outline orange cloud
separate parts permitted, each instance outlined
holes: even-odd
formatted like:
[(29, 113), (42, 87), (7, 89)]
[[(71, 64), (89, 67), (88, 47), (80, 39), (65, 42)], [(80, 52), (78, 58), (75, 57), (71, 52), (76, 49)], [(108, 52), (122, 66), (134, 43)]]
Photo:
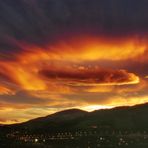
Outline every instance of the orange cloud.
[[(141, 96), (139, 97), (128, 97), (128, 99), (127, 99), (123, 97), (116, 97), (111, 99), (113, 100), (109, 100), (111, 101), (107, 104), (110, 106), (130, 106), (138, 104), (142, 104), (148, 102), (148, 96)], [(116, 102), (114, 101), (117, 100)]]
[[(139, 83), (139, 77), (134, 74), (129, 72), (125, 70), (112, 70), (105, 68), (101, 68), (97, 65), (91, 66), (91, 67), (84, 65), (85, 61), (100, 59), (114, 60), (127, 59), (135, 57), (142, 54), (146, 49), (146, 44), (135, 37), (115, 40), (116, 39), (103, 38), (85, 37), (80, 40), (80, 38), (75, 38), (71, 40), (60, 41), (55, 44), (46, 45), (45, 47), (38, 47), (33, 45), (29, 45), (22, 43), (18, 43), (24, 50), (20, 53), (16, 54), (16, 59), (12, 61), (0, 61), (0, 67), (1, 65), (0, 73), (0, 77), (6, 81), (13, 83), (23, 90), (34, 91), (44, 91), (53, 90), (52, 87), (59, 92), (65, 92), (72, 92), (75, 90), (70, 86), (84, 86), (109, 85), (116, 85), (135, 84)], [(3, 91), (9, 91), (7, 90), (3, 88)]]
[(22, 45), (25, 52), (20, 56), (20, 54), (17, 58), (22, 61), (20, 62), (26, 63), (35, 62), (40, 60), (43, 61), (54, 60), (67, 61), (82, 62), (80, 61), (95, 60), (122, 60), (131, 59), (144, 54), (147, 50), (148, 45), (146, 40), (144, 40), (137, 36), (128, 37), (124, 38), (114, 38), (98, 37), (94, 37), (80, 36), (78, 37), (74, 37), (71, 39), (61, 39), (55, 43), (51, 43), (46, 45), (43, 47), (38, 47), (34, 45), (28, 45), (24, 44)]
[(0, 86), (0, 95), (7, 94), (7, 95), (14, 94), (14, 92), (10, 89), (4, 86)]
[[(57, 93), (70, 93), (78, 91), (76, 87), (84, 86), (88, 86), (95, 87), (99, 85), (118, 85), (135, 84), (139, 83), (140, 80), (138, 76), (125, 70), (115, 70), (96, 67), (95, 68), (81, 67), (76, 67), (78, 66), (73, 67), (69, 66), (69, 64), (66, 65), (68, 66), (58, 66), (58, 65), (50, 67), (51, 66), (46, 66), (30, 65), (28, 68), (26, 65), (22, 65), (18, 63), (9, 63), (8, 65), (5, 63), (2, 65), (5, 66), (6, 72), (11, 74), (10, 77), (15, 83), (19, 89), (17, 90), (26, 90), (30, 92), (31, 91), (42, 91), (50, 93), (56, 92)], [(1, 92), (7, 91), (7, 93), (10, 92), (9, 88), (1, 88)]]
[[(147, 50), (147, 45), (145, 41), (140, 41), (137, 37), (120, 39), (96, 38), (79, 38), (71, 40), (64, 40), (60, 41), (55, 44), (49, 44), (39, 48), (38, 46), (25, 44), (20, 42), (19, 44), (23, 50), (21, 52), (14, 54), (14, 59), (10, 60), (0, 60), (0, 82), (1, 80), (0, 89), (0, 113), (1, 117), (5, 117), (6, 113), (9, 113), (9, 118), (12, 120), (4, 120), (8, 123), (13, 122), (16, 118), (19, 123), (38, 116), (32, 115), (28, 116), (28, 110), (32, 113), (35, 107), (40, 106), (47, 106), (56, 108), (61, 110), (72, 107), (76, 107), (91, 110), (92, 108), (103, 107), (109, 107), (121, 105), (128, 105), (128, 100), (124, 100), (124, 94), (136, 91), (140, 91), (146, 88), (147, 84), (141, 82), (140, 76), (131, 71), (121, 67), (121, 69), (117, 67), (111, 68), (105, 67), (98, 65), (101, 60), (113, 61), (115, 62), (125, 60), (135, 59), (142, 56)], [(138, 103), (142, 103), (146, 101), (146, 97), (143, 97), (140, 101), (139, 97), (129, 98), (129, 103), (130, 105)], [(13, 110), (14, 115), (11, 118), (12, 112), (9, 110)], [(112, 93), (116, 93), (117, 97), (112, 95)], [(21, 118), (22, 114), (25, 115), (23, 119)], [(41, 116), (46, 114), (45, 111)], [(17, 113), (19, 109), (21, 113)], [(3, 108), (6, 112), (2, 111)], [(92, 61), (98, 61), (93, 63)]]
[(63, 69), (53, 70), (42, 70), (41, 73), (43, 75), (49, 79), (53, 79), (62, 83), (65, 83), (66, 85), (81, 86), (87, 86), (92, 85), (90, 86), (103, 85), (119, 85), (130, 84), (134, 84), (139, 83), (139, 77), (132, 73), (128, 73), (127, 71), (123, 70), (114, 70), (98, 68), (92, 69), (85, 68), (81, 70), (82, 69), (76, 69), (72, 68), (74, 69), (67, 69), (61, 70)]
[(14, 84), (18, 85), (21, 88), (27, 90), (42, 90), (46, 88), (46, 87), (43, 81), (39, 78), (38, 77), (36, 73), (35, 73), (33, 68), (30, 64), (30, 67), (27, 68), (28, 65), (23, 65), (18, 61), (19, 62), (14, 62), (2, 63), (0, 65), (5, 68), (5, 72), (8, 78), (9, 77), (14, 83)]

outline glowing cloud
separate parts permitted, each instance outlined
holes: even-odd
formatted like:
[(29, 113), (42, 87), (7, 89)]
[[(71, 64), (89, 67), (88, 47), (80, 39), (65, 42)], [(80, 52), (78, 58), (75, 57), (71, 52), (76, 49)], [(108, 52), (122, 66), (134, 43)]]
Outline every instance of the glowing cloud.
[(93, 69), (85, 68), (81, 70), (82, 69), (76, 69), (72, 68), (74, 69), (54, 70), (44, 70), (40, 73), (49, 79), (53, 79), (56, 81), (58, 81), (67, 85), (80, 86), (86, 86), (107, 85), (120, 85), (131, 84), (135, 84), (139, 83), (139, 77), (132, 73), (128, 73), (127, 71), (123, 70), (114, 70), (97, 68)]
[[(3, 105), (4, 109), (10, 108), (9, 105), (14, 110), (22, 109), (31, 110), (32, 107), (37, 106), (47, 106), (64, 109), (74, 107), (90, 110), (102, 108), (109, 108), (115, 106), (126, 104), (124, 100), (118, 100), (114, 97), (111, 99), (109, 98), (113, 92), (124, 94), (126, 92), (133, 92), (133, 89), (128, 89), (130, 85), (137, 87), (137, 91), (141, 89), (137, 85), (141, 86), (141, 77), (128, 69), (124, 68), (103, 66), (102, 61), (105, 60), (113, 62), (133, 60), (142, 55), (146, 52), (147, 44), (134, 37), (120, 39), (98, 38), (88, 37), (90, 38), (83, 37), (85, 38), (74, 38), (71, 40), (63, 40), (55, 43), (51, 43), (41, 46), (19, 42), (19, 46), (22, 50), (19, 52), (15, 53), (13, 59), (9, 59), (5, 58), (0, 60), (0, 81), (1, 79), (0, 90), (1, 99), (0, 101)], [(16, 117), (16, 122), (13, 117), (11, 121), (6, 119), (0, 122), (12, 123), (24, 121), (36, 116), (33, 116), (23, 119)], [(104, 100), (98, 99), (102, 97), (104, 93), (109, 94)], [(138, 98), (135, 102), (130, 100), (130, 104), (137, 104), (139, 100)], [(119, 89), (122, 85), (125, 88)], [(144, 84), (144, 88), (148, 86)], [(77, 106), (78, 103), (81, 106)], [(142, 102), (147, 100), (144, 99)]]
[(48, 44), (43, 47), (37, 47), (33, 45), (28, 45), (24, 44), (22, 48), (25, 49), (26, 52), (20, 56), (20, 55), (16, 58), (20, 59), (20, 61), (24, 63), (35, 62), (41, 60), (47, 61), (48, 60), (56, 60), (72, 62), (79, 62), (93, 60), (111, 60), (115, 61), (120, 60), (125, 60), (135, 58), (138, 56), (143, 55), (147, 49), (148, 45), (146, 40), (142, 40), (138, 37), (132, 36), (133, 37), (123, 38), (116, 39), (118, 38), (92, 37), (85, 37), (81, 36), (79, 37), (73, 37), (73, 39), (67, 39), (54, 43)]
[(0, 95), (7, 94), (8, 95), (12, 95), (14, 92), (8, 88), (4, 86), (0, 86)]
[(1, 75), (7, 79), (6, 81), (11, 81), (17, 85), (22, 89), (31, 91), (48, 90), (54, 86), (54, 88), (58, 88), (54, 83), (61, 87), (65, 85), (72, 86), (84, 86), (109, 85), (115, 85), (134, 84), (139, 83), (139, 78), (135, 74), (127, 72), (126, 70), (116, 70), (99, 67), (98, 65), (92, 65), (91, 67), (84, 65), (85, 61), (106, 59), (111, 60), (127, 59), (135, 57), (142, 54), (146, 49), (146, 44), (141, 42), (135, 37), (131, 38), (121, 39), (116, 40), (107, 38), (87, 38), (85, 37), (80, 40), (76, 38), (71, 40), (60, 41), (55, 44), (46, 45), (44, 48), (22, 43), (18, 43), (21, 48), (23, 48), (22, 52), (16, 54), (15, 60), (11, 61), (0, 61), (1, 70), (0, 71)]

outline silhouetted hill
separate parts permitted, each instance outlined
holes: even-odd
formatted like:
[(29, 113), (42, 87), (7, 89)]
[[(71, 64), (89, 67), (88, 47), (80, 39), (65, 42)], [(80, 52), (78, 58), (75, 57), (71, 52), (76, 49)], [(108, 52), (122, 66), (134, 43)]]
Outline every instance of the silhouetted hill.
[(6, 126), (12, 128), (18, 128), (32, 130), (41, 129), (43, 132), (43, 130), (48, 131), (54, 131), (58, 129), (61, 129), (73, 127), (73, 125), (75, 125), (83, 118), (87, 116), (88, 113), (89, 112), (78, 109), (68, 109), (70, 110), (66, 110), (62, 111), (49, 115), (45, 117), (41, 117), (34, 119), (28, 121), (23, 123), (11, 125)]
[(111, 109), (109, 109), (97, 110), (89, 113), (81, 110), (75, 109), (67, 110), (59, 112), (56, 113), (48, 116), (35, 119), (29, 121), (24, 123), (13, 125), (8, 126), (12, 129), (12, 127), (24, 129), (32, 131), (52, 131), (52, 132), (60, 130), (67, 130), (84, 129), (88, 129), (92, 128), (108, 130), (112, 129), (129, 130), (147, 130), (148, 128), (148, 117), (147, 119), (148, 111), (148, 102), (147, 104), (143, 104), (130, 107), (126, 106), (127, 107), (118, 107)]
[(46, 117), (47, 118), (61, 118), (64, 119), (62, 118), (68, 119), (66, 118), (71, 119), (72, 119), (82, 116), (86, 115), (88, 112), (78, 109), (68, 109), (70, 110), (66, 110), (55, 113)]

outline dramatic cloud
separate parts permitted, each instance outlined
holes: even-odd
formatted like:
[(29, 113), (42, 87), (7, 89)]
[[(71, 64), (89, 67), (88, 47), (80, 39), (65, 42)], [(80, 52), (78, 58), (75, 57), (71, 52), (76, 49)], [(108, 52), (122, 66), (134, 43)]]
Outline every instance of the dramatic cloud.
[(148, 87), (148, 35), (148, 0), (68, 0), (1, 0), (0, 11), (0, 101), (0, 123), (11, 123), (25, 121), (32, 118), (49, 114), (59, 110), (76, 107), (82, 109), (91, 110), (99, 108), (108, 108), (121, 105), (132, 105), (146, 102), (148, 95), (147, 91)]
[[(86, 86), (109, 85), (117, 85), (134, 84), (139, 83), (140, 80), (138, 76), (125, 70), (115, 68), (113, 69), (106, 67), (99, 66), (99, 62), (103, 59), (107, 59), (111, 61), (116, 61), (136, 58), (137, 56), (142, 54), (146, 49), (146, 42), (141, 42), (133, 37), (133, 39), (129, 38), (125, 39), (124, 38), (116, 40), (111, 40), (107, 37), (103, 39), (90, 37), (87, 39), (82, 37), (80, 42), (76, 39), (65, 41), (60, 41), (55, 44), (51, 44), (44, 47), (36, 46), (27, 44), (19, 43), (22, 48), (21, 53), (15, 53), (15, 59), (6, 61), (1, 60), (0, 63), (1, 68), (0, 71), (0, 77), (4, 85), (1, 86), (1, 93), (14, 93), (21, 90), (36, 91), (47, 91), (51, 92), (56, 91), (62, 93), (62, 92), (66, 93), (70, 92), (77, 91), (77, 87), (73, 88), (73, 86)], [(89, 65), (89, 61), (91, 62), (98, 60), (98, 63), (96, 64)], [(135, 53), (136, 47), (138, 49)], [(73, 44), (77, 42), (77, 45)], [(108, 54), (105, 53), (108, 51)], [(85, 64), (86, 61), (88, 64)], [(134, 52), (134, 54), (131, 53)]]
[(41, 75), (42, 74), (49, 79), (55, 79), (55, 81), (58, 81), (67, 85), (78, 86), (85, 86), (106, 85), (119, 85), (130, 84), (134, 84), (139, 83), (139, 78), (135, 75), (124, 70), (114, 70), (95, 68), (94, 70), (93, 68), (89, 69), (85, 69), (85, 67), (80, 67), (79, 69), (73, 70), (68, 69), (59, 71), (55, 70), (45, 70), (41, 71)]

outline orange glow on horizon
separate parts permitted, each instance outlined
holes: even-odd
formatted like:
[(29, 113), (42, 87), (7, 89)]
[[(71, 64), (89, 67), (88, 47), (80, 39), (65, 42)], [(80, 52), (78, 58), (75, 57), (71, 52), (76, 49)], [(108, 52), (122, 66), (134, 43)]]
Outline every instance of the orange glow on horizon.
[[(87, 104), (84, 106), (85, 105), (72, 107), (70, 109), (71, 109), (75, 108), (73, 109), (80, 109), (85, 111), (92, 112), (96, 110), (109, 109), (116, 108), (114, 107), (130, 106), (128, 107), (133, 106), (139, 104), (147, 103), (147, 99), (148, 97), (145, 97), (141, 98), (129, 98), (129, 100), (128, 101), (123, 98), (115, 98), (120, 100), (116, 103), (112, 101), (107, 103), (107, 104), (98, 105), (98, 104), (87, 105)], [(38, 115), (36, 114), (35, 116), (33, 115), (26, 118), (24, 118), (17, 120), (11, 119), (13, 120), (8, 120), (0, 121), (0, 125), (1, 124), (7, 125), (12, 124), (26, 122), (26, 121), (40, 117), (44, 117), (55, 113), (63, 110), (63, 109), (60, 109), (61, 110), (55, 111), (49, 112), (49, 111), (41, 113)], [(9, 109), (5, 112), (7, 113), (12, 112), (11, 108), (9, 111)], [(68, 106), (67, 108), (64, 109), (65, 110), (69, 109)]]

